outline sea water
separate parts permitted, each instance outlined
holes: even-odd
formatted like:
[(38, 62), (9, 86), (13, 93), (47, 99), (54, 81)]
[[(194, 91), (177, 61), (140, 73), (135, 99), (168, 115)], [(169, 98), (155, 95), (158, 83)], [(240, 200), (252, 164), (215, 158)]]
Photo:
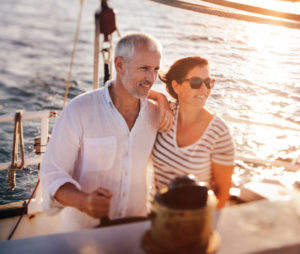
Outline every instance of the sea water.
[[(299, 128), (300, 118), (300, 30), (248, 22), (209, 15), (162, 5), (148, 0), (130, 0), (124, 1), (110, 0), (109, 4), (117, 11), (117, 22), (121, 35), (134, 31), (149, 33), (156, 37), (163, 45), (162, 69), (164, 70), (178, 58), (194, 55), (200, 55), (210, 60), (211, 74), (216, 80), (216, 84), (206, 105), (221, 116), (227, 116)], [(27, 111), (48, 110), (62, 110), (66, 81), (68, 74), (80, 5), (80, 1), (62, 0), (0, 0), (0, 114), (14, 113), (16, 109), (23, 109)], [(275, 129), (269, 127), (253, 126), (241, 123), (232, 124), (228, 123), (236, 142), (237, 152), (264, 159), (289, 159), (299, 156), (300, 132)], [(88, 0), (84, 2), (79, 38), (72, 73), (69, 100), (79, 94), (92, 89), (93, 70), (94, 26), (94, 13), (99, 6), (100, 0)], [(287, 171), (281, 168), (253, 165), (238, 162), (233, 179), (236, 186), (251, 180), (262, 178), (268, 178), (291, 184), (299, 178), (297, 172)], [(28, 198), (37, 180), (37, 166), (31, 166), (17, 172), (17, 187), (14, 192), (7, 191), (6, 175), (7, 171), (0, 171), (0, 204), (7, 203)], [(0, 162), (7, 162), (11, 160), (13, 134), (13, 123), (0, 123)], [(39, 121), (25, 122), (24, 127), (25, 150), (27, 156), (33, 155), (33, 138), (39, 135)], [(165, 93), (163, 86), (158, 80), (153, 87)], [(103, 63), (100, 61), (100, 83), (103, 83)], [(50, 120), (51, 129), (55, 120)], [(295, 9), (299, 7), (299, 3), (295, 3)], [(115, 33), (114, 42), (118, 39)]]

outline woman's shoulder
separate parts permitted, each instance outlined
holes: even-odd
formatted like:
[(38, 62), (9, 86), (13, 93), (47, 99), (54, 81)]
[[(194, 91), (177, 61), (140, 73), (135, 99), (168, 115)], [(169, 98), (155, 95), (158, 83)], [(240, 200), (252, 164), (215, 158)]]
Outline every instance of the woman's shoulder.
[(217, 130), (219, 131), (217, 132), (228, 132), (229, 130), (229, 128), (226, 122), (222, 117), (215, 113), (215, 114), (212, 115), (212, 120), (211, 120), (212, 122), (211, 127)]

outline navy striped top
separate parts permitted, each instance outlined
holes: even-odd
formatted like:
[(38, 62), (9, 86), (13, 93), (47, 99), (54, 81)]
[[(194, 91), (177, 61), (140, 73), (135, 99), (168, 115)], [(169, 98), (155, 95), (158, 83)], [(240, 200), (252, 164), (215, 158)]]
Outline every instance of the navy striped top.
[(183, 147), (178, 147), (176, 139), (177, 117), (178, 119), (179, 105), (176, 103), (172, 103), (171, 106), (174, 116), (173, 125), (169, 133), (158, 132), (152, 154), (154, 170), (155, 189), (159, 189), (168, 184), (177, 176), (192, 174), (196, 177), (197, 181), (203, 181), (212, 184), (212, 176), (211, 163), (214, 162), (223, 165), (234, 165), (234, 143), (228, 128), (223, 120), (219, 117), (215, 115), (200, 138), (193, 144)]

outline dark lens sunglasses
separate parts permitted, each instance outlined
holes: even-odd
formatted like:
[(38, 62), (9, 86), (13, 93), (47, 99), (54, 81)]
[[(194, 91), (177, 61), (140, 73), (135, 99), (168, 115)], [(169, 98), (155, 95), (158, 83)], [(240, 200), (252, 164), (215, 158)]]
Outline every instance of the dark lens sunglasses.
[(200, 79), (202, 78), (197, 77), (193, 77), (189, 79), (183, 79), (182, 82), (187, 81), (189, 81), (190, 87), (193, 89), (197, 89), (201, 88), (202, 84), (204, 83), (207, 89), (212, 89), (214, 86), (215, 80), (212, 78), (207, 78), (204, 80)]

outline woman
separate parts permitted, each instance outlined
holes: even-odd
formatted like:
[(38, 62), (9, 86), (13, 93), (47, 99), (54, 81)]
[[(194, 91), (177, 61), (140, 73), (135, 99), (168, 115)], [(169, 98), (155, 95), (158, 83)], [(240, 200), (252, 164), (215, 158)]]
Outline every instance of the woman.
[(231, 178), (234, 166), (234, 146), (232, 138), (228, 129), (224, 121), (215, 114), (206, 108), (205, 104), (210, 94), (215, 82), (209, 75), (209, 66), (207, 60), (198, 56), (193, 56), (180, 59), (175, 62), (165, 74), (160, 73), (159, 77), (165, 84), (168, 92), (176, 101), (171, 103), (171, 108), (173, 112), (173, 124), (171, 130), (167, 133), (159, 132), (157, 136), (153, 151), (153, 161), (155, 173), (155, 184), (157, 189), (169, 184), (171, 180), (178, 176), (183, 175), (193, 174), (198, 181), (205, 181), (214, 189), (218, 200), (217, 208), (222, 208), (225, 204), (229, 197), (229, 190), (231, 186)]

